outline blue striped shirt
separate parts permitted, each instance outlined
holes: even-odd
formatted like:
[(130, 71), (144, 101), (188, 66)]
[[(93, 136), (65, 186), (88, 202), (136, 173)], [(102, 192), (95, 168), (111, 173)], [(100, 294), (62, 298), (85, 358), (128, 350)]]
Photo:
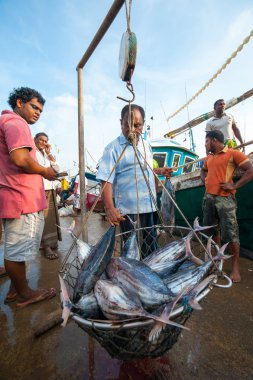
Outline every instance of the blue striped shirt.
[[(106, 146), (103, 155), (99, 164), (99, 168), (97, 174), (97, 179), (109, 182), (113, 185), (113, 194), (115, 203), (115, 207), (119, 209), (122, 214), (129, 214), (146, 213), (156, 211), (156, 208), (154, 204), (138, 161), (135, 157), (135, 153), (132, 145), (130, 143), (113, 173), (111, 175), (111, 172), (127, 143), (127, 138), (122, 134)], [(148, 163), (152, 169), (153, 165), (151, 148), (146, 141), (140, 139), (137, 146), (138, 156), (143, 168), (154, 198), (156, 201), (155, 180), (154, 175), (147, 164)], [(146, 159), (147, 163), (144, 163), (144, 156)], [(138, 199), (137, 196), (137, 188), (138, 190)]]

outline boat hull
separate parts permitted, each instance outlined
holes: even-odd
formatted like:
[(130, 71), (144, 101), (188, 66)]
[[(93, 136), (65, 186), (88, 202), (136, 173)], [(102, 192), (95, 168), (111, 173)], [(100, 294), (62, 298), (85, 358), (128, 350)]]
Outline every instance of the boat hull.
[[(205, 192), (205, 188), (201, 183), (200, 178), (195, 176), (186, 180), (178, 177), (174, 185), (176, 196), (176, 201), (179, 207), (182, 211), (189, 222), (192, 224), (197, 215), (201, 221), (203, 217), (202, 206), (202, 200)], [(236, 196), (237, 202), (237, 217), (239, 228), (240, 242), (242, 247), (252, 251), (253, 244), (253, 200), (252, 196), (253, 192), (253, 181), (237, 190)], [(175, 215), (176, 225), (185, 225), (184, 221), (180, 213), (176, 209)]]

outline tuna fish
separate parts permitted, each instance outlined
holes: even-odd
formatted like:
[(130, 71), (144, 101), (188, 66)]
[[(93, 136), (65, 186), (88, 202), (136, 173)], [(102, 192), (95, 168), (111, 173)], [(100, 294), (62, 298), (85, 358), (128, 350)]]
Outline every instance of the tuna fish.
[(81, 297), (79, 301), (75, 304), (73, 304), (72, 309), (73, 312), (76, 313), (83, 318), (95, 318), (99, 317), (99, 312), (100, 310), (94, 293), (92, 290), (92, 292), (88, 294)]
[(105, 270), (112, 256), (114, 250), (115, 240), (115, 227), (111, 226), (96, 245), (92, 247), (91, 251), (87, 259), (82, 266), (74, 288), (74, 294), (73, 299), (75, 303), (80, 299), (82, 295), (89, 294), (93, 289), (95, 284)]
[(202, 265), (197, 267), (193, 270), (189, 270), (181, 271), (165, 278), (163, 280), (166, 285), (170, 291), (176, 295), (180, 294), (185, 287), (191, 289), (203, 279), (210, 271), (214, 266), (214, 261), (218, 260), (222, 260), (232, 257), (230, 256), (224, 256), (223, 253), (228, 244), (228, 243), (221, 247), (218, 253), (215, 257)]
[(95, 318), (99, 316), (99, 307), (93, 291), (90, 294), (82, 296), (79, 301), (75, 304), (70, 300), (66, 286), (64, 281), (60, 275), (59, 278), (61, 291), (60, 294), (63, 312), (62, 310), (62, 317), (63, 321), (62, 326), (66, 325), (71, 312), (76, 313), (84, 318)]
[(146, 265), (142, 262), (133, 259), (121, 258), (112, 259), (106, 270), (109, 277), (112, 281), (125, 289), (132, 294), (137, 294), (145, 308), (153, 308), (171, 300), (172, 300), (173, 294), (168, 289), (159, 276)]
[[(150, 266), (156, 264), (166, 261), (169, 261), (178, 259), (182, 257), (184, 253), (185, 249), (185, 244), (186, 240), (190, 240), (191, 239), (193, 235), (193, 231), (190, 231), (188, 235), (180, 239), (173, 241), (169, 243), (163, 247), (157, 250), (144, 259), (143, 262)], [(212, 227), (214, 226), (203, 226), (205, 227), (200, 226), (198, 222), (198, 218), (197, 217), (194, 221), (193, 230), (195, 231), (199, 231), (207, 229)]]
[(194, 263), (197, 265), (202, 265), (203, 261), (195, 256), (193, 254), (190, 249), (187, 248), (190, 247), (189, 240), (190, 242), (190, 236), (188, 236), (185, 242), (186, 250), (185, 256), (179, 259), (175, 260), (168, 261), (168, 260), (160, 262), (156, 264), (153, 264), (149, 265), (151, 269), (157, 273), (161, 278), (168, 277), (168, 275), (175, 273), (180, 266), (181, 266), (183, 262), (187, 260), (191, 262), (191, 264)]
[(119, 286), (109, 281), (104, 280), (100, 280), (96, 283), (94, 292), (97, 299), (98, 303), (106, 318), (114, 320), (127, 318), (128, 317), (143, 317), (166, 323), (163, 319), (147, 312), (147, 311), (143, 309), (141, 302), (135, 294), (127, 293)]

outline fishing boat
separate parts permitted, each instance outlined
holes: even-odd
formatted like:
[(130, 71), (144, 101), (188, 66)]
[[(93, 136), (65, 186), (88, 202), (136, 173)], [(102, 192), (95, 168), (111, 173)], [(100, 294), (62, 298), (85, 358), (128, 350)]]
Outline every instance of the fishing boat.
[(163, 138), (158, 139), (152, 139), (148, 141), (152, 149), (153, 154), (153, 158), (158, 168), (167, 167), (174, 167), (173, 176), (176, 176), (189, 173), (194, 172), (197, 166), (195, 162), (199, 157), (196, 153), (191, 150), (186, 148), (174, 140)]

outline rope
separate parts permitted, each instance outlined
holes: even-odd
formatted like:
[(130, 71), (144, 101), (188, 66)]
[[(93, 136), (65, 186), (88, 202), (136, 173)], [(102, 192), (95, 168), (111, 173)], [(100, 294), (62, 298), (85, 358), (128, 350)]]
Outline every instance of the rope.
[(251, 30), (250, 34), (244, 39), (241, 45), (239, 45), (237, 49), (231, 55), (221, 67), (211, 78), (208, 82), (206, 82), (204, 86), (192, 97), (182, 106), (176, 111), (167, 118), (167, 122), (172, 118), (175, 116), (191, 103), (194, 100), (212, 83), (214, 79), (216, 79), (221, 72), (226, 68), (237, 55), (249, 41), (252, 36), (253, 38), (253, 30)]
[[(153, 202), (155, 206), (160, 219), (163, 224), (163, 219), (161, 213), (159, 209), (155, 198), (150, 187), (149, 182), (142, 166), (140, 160), (138, 156), (137, 149), (137, 148), (133, 146), (134, 151), (136, 156), (141, 170), (145, 181), (151, 197)], [(144, 163), (150, 167), (148, 168), (151, 168), (152, 173), (153, 171), (149, 164), (148, 164), (146, 159), (139, 150), (138, 151), (144, 160)], [(144, 150), (145, 152), (145, 148), (144, 146)], [(145, 155), (146, 157), (146, 154)]]

